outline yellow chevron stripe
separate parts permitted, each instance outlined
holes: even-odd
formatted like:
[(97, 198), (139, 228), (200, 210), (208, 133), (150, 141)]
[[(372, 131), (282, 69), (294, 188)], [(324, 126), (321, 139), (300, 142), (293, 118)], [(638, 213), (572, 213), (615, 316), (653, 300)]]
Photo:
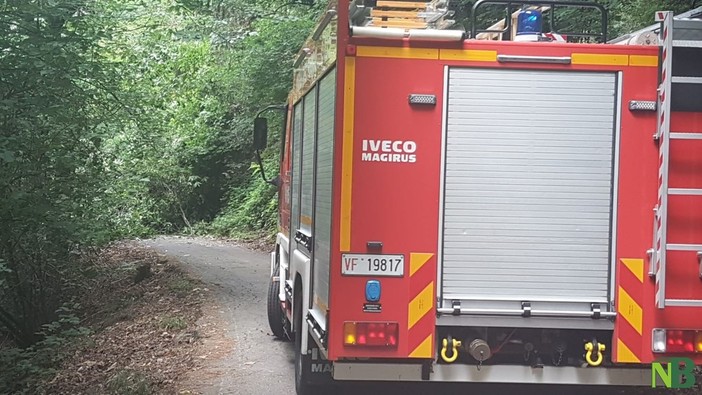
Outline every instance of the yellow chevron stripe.
[(621, 259), (621, 261), (625, 267), (627, 267), (637, 278), (642, 283), (644, 279), (644, 259)]
[(433, 334), (429, 334), (427, 338), (409, 354), (409, 358), (432, 358), (433, 340)]
[(629, 322), (640, 335), (642, 334), (643, 317), (642, 308), (620, 285), (619, 288), (618, 313), (628, 322)]
[(433, 257), (433, 253), (410, 253), (410, 277), (417, 271), (429, 260)]
[(408, 306), (408, 329), (412, 328), (416, 323), (432, 309), (433, 305), (434, 294), (433, 287), (434, 283), (431, 282), (417, 295), (410, 302)]
[(617, 361), (615, 362), (622, 363), (640, 363), (641, 361), (622, 341), (621, 339), (617, 339)]

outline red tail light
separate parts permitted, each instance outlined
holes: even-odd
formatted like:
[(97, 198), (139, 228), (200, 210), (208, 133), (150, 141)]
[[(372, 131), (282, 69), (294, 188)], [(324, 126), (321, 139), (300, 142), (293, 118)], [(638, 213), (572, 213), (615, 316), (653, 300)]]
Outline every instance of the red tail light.
[(391, 347), (397, 347), (399, 328), (397, 322), (353, 322), (349, 321), (344, 323), (344, 344), (348, 346)]
[(694, 348), (695, 331), (671, 330), (667, 332), (667, 352), (674, 353), (690, 353), (694, 352)]
[(657, 328), (653, 330), (653, 352), (658, 353), (702, 353), (702, 330), (691, 330), (669, 329), (663, 329)]

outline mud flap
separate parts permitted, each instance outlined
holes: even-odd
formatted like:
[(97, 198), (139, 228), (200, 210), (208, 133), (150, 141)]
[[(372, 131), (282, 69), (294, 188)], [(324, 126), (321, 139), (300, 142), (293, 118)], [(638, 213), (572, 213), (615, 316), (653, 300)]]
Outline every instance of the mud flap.
[(322, 385), (329, 385), (333, 383), (332, 372), (333, 367), (332, 363), (324, 358), (315, 341), (310, 334), (308, 341), (308, 354), (302, 356), (303, 377), (308, 378), (308, 383), (315, 386)]
[(330, 362), (322, 358), (316, 344), (312, 338), (308, 334), (309, 343), (310, 347), (307, 354), (296, 353), (296, 378), (295, 382), (297, 395), (314, 395), (333, 394), (332, 366)]

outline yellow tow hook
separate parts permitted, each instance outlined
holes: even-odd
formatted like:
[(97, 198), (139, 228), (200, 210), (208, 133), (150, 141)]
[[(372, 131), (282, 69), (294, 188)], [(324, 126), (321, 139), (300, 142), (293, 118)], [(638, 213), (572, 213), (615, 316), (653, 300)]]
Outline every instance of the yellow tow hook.
[[(599, 366), (603, 361), (603, 353), (607, 347), (603, 344), (595, 341), (593, 342), (589, 342), (585, 344), (585, 349), (587, 352), (585, 357), (587, 362), (590, 366)], [(593, 351), (596, 355), (596, 359), (594, 361), (592, 358)]]
[[(443, 360), (447, 363), (451, 363), (455, 361), (458, 357), (458, 347), (461, 347), (462, 344), (460, 340), (452, 339), (450, 335), (447, 340), (445, 337), (442, 341), (442, 348), (440, 353)], [(451, 342), (451, 357), (447, 356), (447, 349)]]

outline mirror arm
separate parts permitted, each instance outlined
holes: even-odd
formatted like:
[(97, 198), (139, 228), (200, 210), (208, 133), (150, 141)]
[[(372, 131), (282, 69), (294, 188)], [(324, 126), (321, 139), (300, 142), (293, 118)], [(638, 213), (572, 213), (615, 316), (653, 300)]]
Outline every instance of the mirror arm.
[(255, 155), (256, 153), (256, 159), (260, 169), (260, 173), (264, 182), (273, 185), (277, 187), (279, 186), (279, 177), (277, 177), (273, 179), (267, 179), (266, 175), (265, 174), (264, 168), (262, 160), (260, 153), (260, 151), (256, 150)]
[(287, 104), (279, 104), (277, 105), (270, 105), (266, 107), (261, 110), (256, 114), (256, 118), (260, 117), (261, 114), (267, 111), (275, 109), (280, 110), (287, 110)]
[[(257, 162), (260, 168), (261, 175), (264, 181), (269, 184), (279, 187), (279, 176), (273, 179), (267, 179), (264, 169), (260, 151), (256, 149), (255, 153)], [(256, 114), (256, 118), (260, 117), (261, 114), (267, 111), (272, 110), (279, 110), (286, 111), (289, 105), (286, 104), (279, 104), (275, 105), (270, 105), (266, 107), (261, 110)]]

